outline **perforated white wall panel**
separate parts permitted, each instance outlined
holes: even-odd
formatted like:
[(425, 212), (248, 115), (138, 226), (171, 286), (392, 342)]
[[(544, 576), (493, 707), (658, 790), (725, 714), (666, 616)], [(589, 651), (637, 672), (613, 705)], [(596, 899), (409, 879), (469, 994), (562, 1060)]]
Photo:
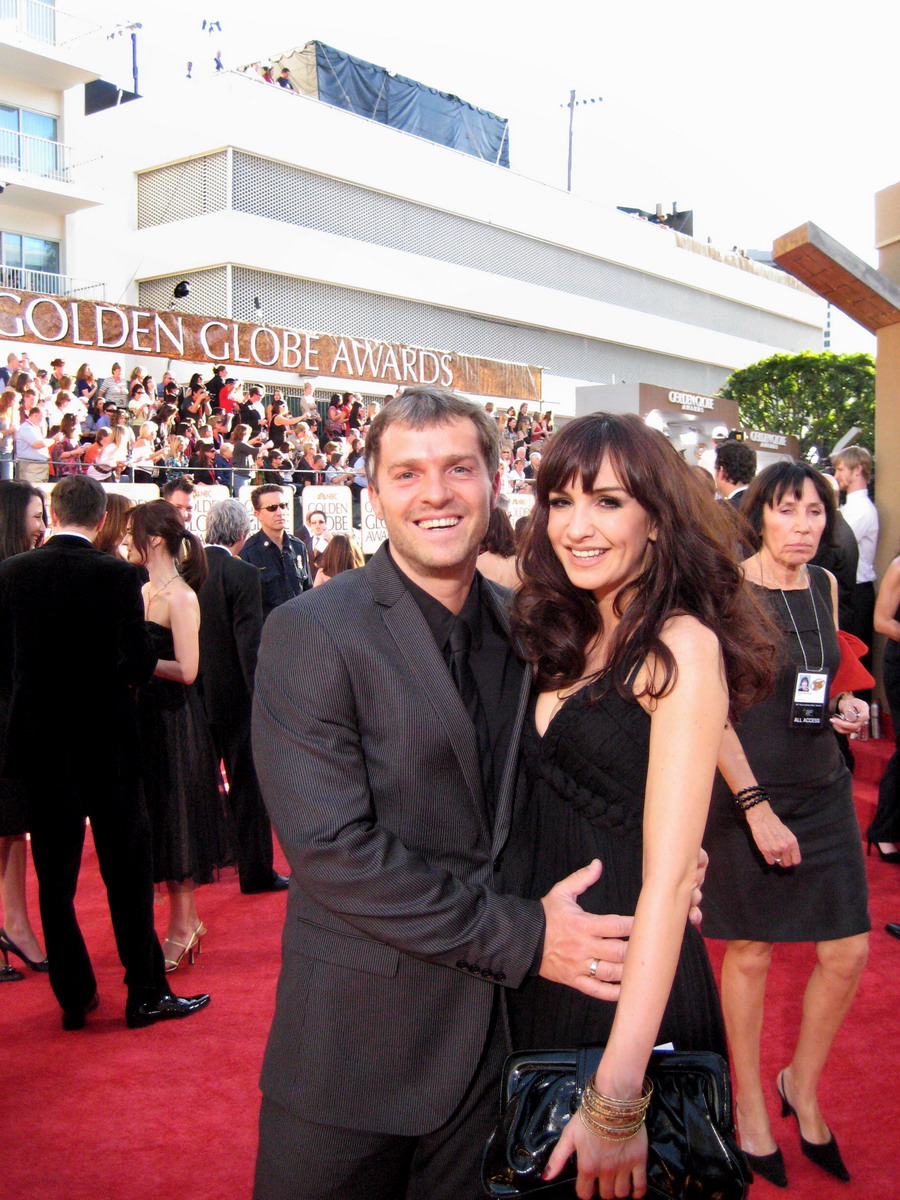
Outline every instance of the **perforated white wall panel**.
[(138, 228), (144, 228), (222, 210), (226, 207), (226, 176), (227, 156), (225, 151), (173, 164), (138, 175)]
[[(155, 309), (166, 310), (173, 306), (175, 311), (188, 314), (218, 316), (226, 315), (227, 292), (226, 283), (226, 266), (200, 271), (192, 271), (186, 275), (175, 275), (142, 281), (139, 285), (140, 306)], [(189, 283), (191, 292), (188, 297), (174, 301), (173, 290), (177, 283), (186, 278)]]
[(235, 150), (233, 156), (233, 206), (234, 210), (413, 253), (649, 313), (661, 315), (710, 330), (734, 334), (788, 350), (809, 348), (816, 332), (792, 320), (523, 235)]
[[(232, 280), (234, 319), (252, 321), (262, 318), (273, 325), (385, 340), (500, 360), (535, 365), (560, 376), (599, 382), (647, 382), (713, 395), (730, 373), (721, 368), (540, 328), (512, 324), (424, 304), (305, 280), (235, 267)], [(254, 307), (254, 296), (262, 301), (261, 315)]]

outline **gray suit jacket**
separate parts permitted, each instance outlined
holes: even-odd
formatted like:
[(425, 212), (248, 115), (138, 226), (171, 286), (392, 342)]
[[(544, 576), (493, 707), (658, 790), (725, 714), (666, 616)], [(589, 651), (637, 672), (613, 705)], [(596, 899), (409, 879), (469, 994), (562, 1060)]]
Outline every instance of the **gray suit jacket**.
[[(423, 615), (382, 548), (364, 569), (348, 572), (276, 609), (266, 623), (258, 662), (253, 725), (255, 762), (266, 803), (292, 871), (276, 1010), (261, 1079), (265, 1094), (292, 1112), (348, 1128), (411, 1136), (435, 1130), (448, 1119), (468, 1088), (486, 1039), (496, 985), (518, 986), (529, 970), (544, 927), (541, 904), (494, 891), (495, 866), (510, 829), (520, 726), (527, 708), (529, 677), (524, 673), (515, 732), (500, 786), (493, 830), (484, 800), (475, 731)], [(505, 590), (485, 580), (484, 589), (501, 620), (508, 625)]]

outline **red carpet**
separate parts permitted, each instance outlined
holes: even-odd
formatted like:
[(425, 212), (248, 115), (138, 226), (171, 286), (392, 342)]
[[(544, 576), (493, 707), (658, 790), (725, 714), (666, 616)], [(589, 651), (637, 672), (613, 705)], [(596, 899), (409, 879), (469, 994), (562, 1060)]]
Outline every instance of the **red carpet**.
[[(23, 983), (0, 984), (0, 1032), (4, 1054), (3, 1086), (0, 1095), (0, 1198), (10, 1200), (249, 1200), (255, 1151), (258, 1071), (273, 1007), (285, 895), (241, 896), (233, 874), (198, 892), (198, 909), (209, 930), (200, 960), (169, 977), (180, 994), (210, 991), (210, 1007), (189, 1020), (129, 1032), (122, 1020), (125, 996), (93, 850), (89, 841), (81, 878), (79, 910), (98, 976), (101, 1004), (82, 1033), (64, 1033), (46, 977), (28, 973)], [(896, 1177), (900, 1134), (898, 1012), (900, 1008), (900, 942), (883, 933), (885, 921), (900, 921), (900, 867), (868, 860), (873, 928), (871, 956), (859, 994), (837, 1043), (822, 1090), (822, 1107), (834, 1126), (854, 1181), (848, 1186), (829, 1179), (800, 1156), (794, 1125), (776, 1118), (774, 1128), (785, 1155), (793, 1200), (830, 1200), (850, 1195), (889, 1198), (900, 1195)], [(775, 1078), (797, 1028), (802, 987), (812, 962), (811, 946), (779, 947), (771, 975), (763, 1056), (766, 1078)], [(887, 742), (859, 747), (856, 795), (861, 824), (868, 824)], [(761, 1181), (752, 1188), (756, 1200), (785, 1194)], [(167, 907), (160, 899), (157, 927), (164, 932)], [(36, 913), (36, 888), (31, 884), (31, 910)], [(716, 962), (721, 946), (709, 943)]]

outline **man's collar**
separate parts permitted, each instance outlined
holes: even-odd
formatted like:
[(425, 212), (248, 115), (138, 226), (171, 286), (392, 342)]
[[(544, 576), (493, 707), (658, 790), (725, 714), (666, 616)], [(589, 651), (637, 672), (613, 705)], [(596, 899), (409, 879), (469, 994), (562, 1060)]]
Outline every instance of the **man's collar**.
[(79, 529), (68, 527), (62, 527), (52, 530), (51, 538), (64, 537), (73, 537), (82, 539), (92, 546), (96, 535), (96, 531), (93, 536)]

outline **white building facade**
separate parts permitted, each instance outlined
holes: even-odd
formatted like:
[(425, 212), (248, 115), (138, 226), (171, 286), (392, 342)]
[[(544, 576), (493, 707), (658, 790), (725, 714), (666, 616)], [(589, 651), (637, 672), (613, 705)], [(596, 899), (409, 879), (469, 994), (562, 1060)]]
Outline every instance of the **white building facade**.
[(0, 8), (0, 258), (0, 279), (5, 287), (52, 294), (102, 299), (103, 284), (94, 273), (80, 278), (69, 263), (67, 221), (72, 214), (102, 203), (104, 163), (101, 149), (91, 145), (83, 118), (84, 84), (99, 77), (105, 52), (101, 32), (94, 23), (37, 0), (4, 0)]
[[(301, 330), (377, 340), (542, 368), (542, 403), (563, 415), (574, 413), (577, 386), (638, 382), (713, 395), (733, 370), (772, 353), (821, 348), (825, 304), (788, 277), (743, 259), (724, 260), (685, 238), (500, 168), (245, 75), (225, 72), (78, 120), (79, 139), (102, 148), (102, 206), (86, 195), (79, 208), (34, 218), (51, 228), (67, 225), (62, 263), (73, 277), (101, 281), (106, 301)], [(235, 369), (234, 374), (263, 383), (298, 386), (299, 375)], [(348, 387), (319, 363), (319, 394)], [(123, 366), (139, 361), (158, 376), (167, 365), (121, 349)], [(384, 380), (359, 389), (373, 396), (393, 391), (395, 382)], [(173, 288), (182, 279), (190, 283), (189, 297), (173, 302)], [(93, 369), (100, 375), (114, 356), (96, 353)], [(186, 378), (194, 365), (178, 363), (175, 373)]]

